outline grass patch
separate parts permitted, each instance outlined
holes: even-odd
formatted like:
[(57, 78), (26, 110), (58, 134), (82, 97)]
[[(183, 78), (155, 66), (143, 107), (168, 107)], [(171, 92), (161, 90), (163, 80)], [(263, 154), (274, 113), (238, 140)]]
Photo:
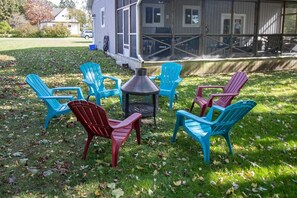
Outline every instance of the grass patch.
[[(180, 130), (176, 144), (171, 145), (170, 141), (175, 121), (175, 113), (177, 109), (189, 109), (197, 85), (208, 84), (225, 84), (232, 75), (212, 75), (192, 77), (184, 77), (179, 87), (179, 101), (175, 103), (173, 111), (168, 110), (168, 98), (160, 97), (156, 128), (150, 124), (141, 125), (142, 144), (138, 146), (134, 132), (120, 151), (120, 160), (117, 168), (111, 168), (111, 141), (99, 138), (92, 141), (86, 162), (81, 160), (86, 133), (80, 123), (74, 122), (74, 126), (68, 124), (75, 121), (74, 115), (70, 113), (52, 120), (47, 131), (42, 128), (47, 109), (36, 97), (34, 92), (24, 82), (26, 75), (30, 73), (38, 73), (49, 87), (62, 86), (81, 86), (86, 97), (88, 87), (81, 82), (83, 78), (78, 66), (88, 61), (100, 63), (104, 74), (120, 78), (125, 82), (133, 75), (132, 71), (116, 66), (114, 60), (106, 57), (99, 51), (88, 51), (87, 47), (46, 48), (16, 49), (2, 52), (0, 56), (0, 189), (0, 197), (55, 197), (112, 197), (124, 193), (124, 197), (206, 197), (221, 197), (233, 195), (240, 197), (292, 197), (296, 196), (297, 170), (297, 131), (297, 94), (296, 71), (289, 71), (247, 74), (250, 79), (234, 102), (243, 99), (254, 99), (258, 105), (239, 123), (233, 128), (231, 138), (235, 155), (230, 156), (225, 142), (220, 138), (211, 138), (211, 165), (204, 165), (201, 146)], [(117, 96), (102, 100), (102, 106), (107, 110), (110, 117), (118, 119), (124, 119)], [(199, 109), (196, 105), (193, 112), (199, 114)]]

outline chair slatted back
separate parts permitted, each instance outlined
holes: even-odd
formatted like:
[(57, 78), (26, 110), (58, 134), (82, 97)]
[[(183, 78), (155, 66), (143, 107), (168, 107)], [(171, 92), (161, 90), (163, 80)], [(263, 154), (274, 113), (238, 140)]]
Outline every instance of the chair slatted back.
[(69, 107), (77, 118), (77, 119), (84, 127), (88, 133), (91, 133), (97, 136), (108, 138), (111, 138), (112, 130), (111, 126), (109, 124), (107, 114), (105, 110), (101, 107), (93, 103), (85, 101), (72, 101), (68, 103)]
[[(38, 75), (34, 74), (28, 74), (26, 78), (26, 82), (35, 92), (38, 97), (47, 96), (53, 96), (52, 92), (51, 91)], [(43, 99), (47, 105), (51, 106), (54, 109), (56, 109), (60, 107), (61, 105), (58, 100), (54, 99)]]
[[(226, 86), (224, 88), (224, 92), (222, 93), (239, 93), (241, 89), (248, 80), (248, 78), (245, 72), (236, 72), (228, 82)], [(229, 105), (230, 105), (232, 100), (235, 96), (227, 96), (223, 97), (219, 97), (221, 98), (215, 103), (220, 106), (225, 107)]]
[(235, 123), (242, 119), (252, 108), (256, 106), (256, 104), (255, 102), (251, 100), (246, 100), (248, 101), (240, 101), (225, 108), (225, 109), (219, 116), (215, 121), (215, 123), (216, 124), (212, 125), (212, 135), (221, 134), (225, 132), (227, 132), (233, 127)]
[[(106, 90), (105, 89), (103, 81), (103, 75), (101, 70), (101, 66), (99, 64), (91, 62), (87, 62), (80, 66), (80, 69), (83, 74), (84, 78), (89, 81), (94, 83), (96, 87), (97, 90), (100, 91)], [(94, 92), (96, 91), (94, 90), (93, 90)]]
[(161, 72), (160, 77), (160, 89), (165, 89), (170, 90), (172, 87), (174, 83), (174, 81), (178, 79), (181, 71), (182, 70), (182, 66), (180, 64), (173, 62), (170, 62), (162, 64)]

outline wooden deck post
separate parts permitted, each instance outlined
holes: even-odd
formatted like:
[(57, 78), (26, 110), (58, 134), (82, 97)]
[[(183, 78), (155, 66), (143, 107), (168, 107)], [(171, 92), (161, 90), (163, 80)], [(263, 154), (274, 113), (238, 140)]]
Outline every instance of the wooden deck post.
[(198, 37), (198, 40), (200, 40), (199, 45), (198, 47), (199, 55), (202, 56), (204, 55), (204, 48), (205, 32), (206, 28), (204, 27), (206, 26), (205, 19), (206, 8), (205, 4), (205, 0), (201, 0), (201, 18), (200, 35), (200, 39)]
[(259, 29), (260, 7), (260, 0), (256, 1), (258, 2), (255, 2), (255, 22), (254, 29), (253, 46), (253, 50), (254, 56), (257, 56), (258, 52), (257, 54), (258, 48), (258, 41)]

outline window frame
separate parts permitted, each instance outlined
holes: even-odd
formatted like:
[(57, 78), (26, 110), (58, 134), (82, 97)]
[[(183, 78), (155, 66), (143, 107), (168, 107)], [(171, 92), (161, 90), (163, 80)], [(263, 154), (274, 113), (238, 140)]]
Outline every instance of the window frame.
[(102, 28), (104, 28), (106, 23), (105, 20), (106, 16), (105, 18), (105, 7), (102, 7), (100, 10), (100, 20), (101, 18), (100, 23)]
[[(199, 28), (201, 23), (201, 19), (200, 21), (201, 15), (201, 10), (200, 6), (188, 5), (183, 5), (183, 19), (182, 26), (185, 27), (192, 27), (197, 28), (197, 27)], [(186, 9), (190, 9), (191, 11), (191, 16), (193, 12), (193, 10), (198, 10), (198, 22), (197, 24), (193, 24), (192, 22), (192, 18), (191, 20), (191, 24), (186, 24), (185, 22), (186, 16), (185, 18), (185, 13)]]
[[(142, 13), (144, 13), (143, 16), (143, 21), (142, 19), (143, 25), (143, 27), (164, 27), (164, 20), (165, 16), (164, 5), (162, 4), (151, 4), (147, 3), (149, 4), (143, 4), (143, 8)], [(159, 8), (160, 10), (160, 23), (155, 23), (154, 20), (154, 13), (152, 13), (153, 18), (153, 22), (151, 23), (146, 23), (146, 8), (153, 8), (154, 11), (155, 8)]]

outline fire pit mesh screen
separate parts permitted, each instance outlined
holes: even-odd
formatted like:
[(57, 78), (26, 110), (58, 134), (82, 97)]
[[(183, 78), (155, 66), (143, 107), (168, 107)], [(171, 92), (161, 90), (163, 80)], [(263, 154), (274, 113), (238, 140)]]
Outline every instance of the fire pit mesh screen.
[[(130, 115), (136, 112), (141, 113), (143, 117), (148, 117), (153, 116), (154, 109), (153, 105), (152, 96), (146, 96), (134, 95), (130, 94), (129, 97), (129, 109), (128, 114)], [(123, 104), (125, 104), (125, 102), (126, 98), (124, 96), (123, 98)], [(123, 111), (126, 111), (125, 106), (123, 106)], [(156, 108), (158, 108), (157, 105)]]

